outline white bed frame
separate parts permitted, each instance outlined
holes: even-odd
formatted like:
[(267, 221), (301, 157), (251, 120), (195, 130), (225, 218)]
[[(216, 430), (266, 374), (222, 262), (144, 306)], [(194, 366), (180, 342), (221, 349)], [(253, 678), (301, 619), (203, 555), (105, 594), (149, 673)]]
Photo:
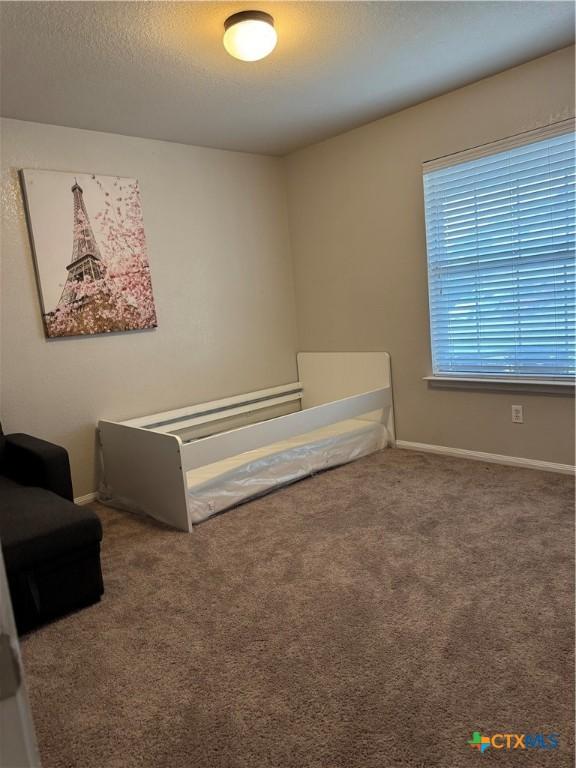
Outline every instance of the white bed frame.
[[(119, 422), (104, 420), (99, 421), (99, 435), (102, 450), (105, 498), (112, 499), (114, 504), (147, 514), (181, 530), (193, 532), (187, 503), (189, 498), (186, 475), (190, 470), (355, 417), (381, 421), (386, 429), (386, 444), (393, 444), (395, 438), (389, 354), (384, 352), (322, 353), (305, 353), (297, 354), (299, 381), (275, 387)], [(292, 402), (299, 410), (274, 418), (219, 432), (217, 421)], [(188, 442), (174, 432), (213, 422), (217, 433)]]

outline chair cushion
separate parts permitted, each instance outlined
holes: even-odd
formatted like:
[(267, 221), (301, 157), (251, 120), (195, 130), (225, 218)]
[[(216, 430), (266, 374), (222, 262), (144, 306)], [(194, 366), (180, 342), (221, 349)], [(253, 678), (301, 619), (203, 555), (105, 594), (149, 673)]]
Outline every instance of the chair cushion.
[(102, 537), (102, 527), (97, 515), (91, 510), (77, 505), (51, 492), (40, 488), (20, 486), (4, 477), (0, 477), (0, 537), (7, 571), (29, 568), (38, 563), (99, 541)]
[[(0, 494), (2, 494), (8, 489), (13, 488), (21, 488), (22, 486), (15, 481), (6, 476), (0, 474)], [(0, 495), (0, 510), (2, 507), (2, 500), (3, 496)]]

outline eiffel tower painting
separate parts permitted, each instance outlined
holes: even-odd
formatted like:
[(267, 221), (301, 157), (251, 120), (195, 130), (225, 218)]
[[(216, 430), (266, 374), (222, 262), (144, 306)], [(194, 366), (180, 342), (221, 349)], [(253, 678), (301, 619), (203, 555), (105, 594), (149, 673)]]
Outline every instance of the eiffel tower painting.
[(81, 299), (77, 299), (77, 290), (78, 284), (85, 280), (97, 281), (103, 278), (105, 270), (90, 222), (83, 198), (83, 191), (75, 178), (75, 182), (71, 189), (73, 196), (73, 250), (71, 262), (67, 265), (68, 277), (59, 304), (70, 304)]
[[(94, 334), (154, 328), (157, 324), (138, 183), (135, 179), (31, 170), (21, 171), (46, 336), (50, 337)], [(72, 255), (66, 259), (65, 251)]]

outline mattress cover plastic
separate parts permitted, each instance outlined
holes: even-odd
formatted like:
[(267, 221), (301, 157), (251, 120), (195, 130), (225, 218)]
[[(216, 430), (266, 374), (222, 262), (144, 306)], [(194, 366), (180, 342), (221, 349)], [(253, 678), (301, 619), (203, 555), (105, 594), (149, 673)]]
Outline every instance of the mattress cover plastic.
[(217, 513), (276, 488), (307, 476), (315, 472), (352, 461), (382, 448), (385, 440), (385, 429), (381, 423), (357, 419), (349, 419), (211, 464), (187, 472), (188, 500), (189, 515), (192, 523), (198, 523)]

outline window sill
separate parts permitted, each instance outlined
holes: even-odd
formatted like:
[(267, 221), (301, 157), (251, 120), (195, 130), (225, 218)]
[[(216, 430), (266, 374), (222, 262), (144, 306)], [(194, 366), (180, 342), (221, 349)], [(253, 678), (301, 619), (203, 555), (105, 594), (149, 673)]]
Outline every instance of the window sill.
[(567, 380), (507, 378), (498, 378), (463, 376), (452, 376), (432, 375), (423, 377), (430, 387), (434, 388), (514, 392), (528, 392), (562, 395), (567, 396), (574, 396), (576, 384), (574, 380)]

